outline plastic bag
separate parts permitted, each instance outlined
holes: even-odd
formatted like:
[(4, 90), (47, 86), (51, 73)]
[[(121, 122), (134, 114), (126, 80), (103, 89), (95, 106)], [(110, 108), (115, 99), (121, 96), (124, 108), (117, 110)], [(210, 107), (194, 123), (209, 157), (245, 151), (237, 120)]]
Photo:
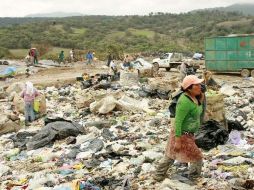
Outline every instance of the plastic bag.
[(38, 113), (39, 111), (40, 104), (39, 100), (34, 100), (34, 111)]

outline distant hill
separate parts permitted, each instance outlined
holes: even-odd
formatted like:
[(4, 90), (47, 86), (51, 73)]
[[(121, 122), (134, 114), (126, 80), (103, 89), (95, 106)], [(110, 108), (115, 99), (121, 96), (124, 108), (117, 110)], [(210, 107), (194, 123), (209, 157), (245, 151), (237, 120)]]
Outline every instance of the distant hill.
[(41, 44), (55, 47), (91, 50), (95, 51), (98, 56), (100, 52), (107, 52), (107, 48), (116, 49), (121, 49), (127, 52), (200, 52), (204, 51), (204, 37), (225, 36), (233, 34), (252, 34), (254, 30), (254, 16), (247, 16), (237, 12), (229, 12), (216, 10), (208, 11), (206, 10), (179, 14), (163, 13), (150, 13), (149, 15), (141, 16), (136, 15), (128, 16), (81, 16), (58, 18), (43, 18), (39, 17), (33, 18), (28, 17), (22, 18), (0, 18), (0, 47), (8, 49), (27, 49), (36, 44)]
[(80, 13), (70, 12), (72, 13), (60, 12), (55, 12), (51, 13), (42, 13), (34, 14), (30, 14), (24, 17), (34, 17), (32, 18), (39, 17), (45, 17), (43, 18), (50, 17), (59, 17), (57, 18), (66, 17), (78, 16), (82, 16), (84, 15)]
[(238, 12), (243, 14), (244, 15), (250, 15), (254, 16), (254, 3), (246, 3), (242, 4), (235, 4), (225, 7), (208, 8), (206, 9), (200, 9), (192, 11), (190, 12), (204, 11), (204, 10), (208, 11), (212, 11), (216, 10), (228, 12)]
[(254, 15), (254, 3), (250, 4), (234, 4), (230, 6), (222, 8), (219, 10), (226, 11), (235, 11), (240, 12), (245, 15)]

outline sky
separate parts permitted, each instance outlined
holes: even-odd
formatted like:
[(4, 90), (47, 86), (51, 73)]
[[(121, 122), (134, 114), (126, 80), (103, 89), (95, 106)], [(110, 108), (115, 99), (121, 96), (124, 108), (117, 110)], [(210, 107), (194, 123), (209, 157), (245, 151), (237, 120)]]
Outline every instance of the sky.
[(181, 13), (196, 9), (197, 9), (228, 6), (229, 5), (237, 3), (254, 3), (254, 0), (0, 0), (0, 17), (22, 17), (30, 14), (41, 13), (64, 12), (77, 12), (86, 15), (146, 15), (152, 12), (160, 12)]

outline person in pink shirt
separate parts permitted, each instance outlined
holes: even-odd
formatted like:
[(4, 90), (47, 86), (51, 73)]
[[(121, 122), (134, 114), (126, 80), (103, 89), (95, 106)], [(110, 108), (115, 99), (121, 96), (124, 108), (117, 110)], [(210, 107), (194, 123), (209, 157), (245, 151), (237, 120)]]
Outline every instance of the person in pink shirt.
[(27, 126), (29, 122), (31, 122), (35, 120), (34, 105), (34, 100), (39, 94), (39, 92), (34, 88), (33, 83), (32, 83), (28, 81), (25, 85), (25, 89), (22, 91), (21, 96), (24, 100), (25, 106), (24, 114), (25, 112), (25, 125)]

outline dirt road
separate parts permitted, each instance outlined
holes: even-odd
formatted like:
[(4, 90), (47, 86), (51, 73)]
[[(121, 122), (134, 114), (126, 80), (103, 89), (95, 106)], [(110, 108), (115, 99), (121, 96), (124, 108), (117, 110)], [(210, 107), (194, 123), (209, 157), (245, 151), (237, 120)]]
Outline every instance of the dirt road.
[[(213, 78), (218, 82), (222, 84), (225, 83), (236, 84), (236, 86), (239, 82), (242, 83), (245, 79), (238, 73), (213, 73)], [(168, 76), (178, 76), (179, 74), (179, 73), (176, 69), (172, 69), (170, 72), (166, 72), (165, 70), (165, 75)], [(202, 75), (202, 73), (203, 72), (199, 71), (198, 70), (197, 75)], [(162, 71), (164, 71), (163, 68)]]
[[(73, 83), (76, 79), (76, 77), (80, 77), (84, 72), (91, 74), (102, 73), (107, 73), (108, 69), (107, 68), (103, 62), (97, 62), (92, 66), (88, 66), (83, 63), (76, 63), (71, 66), (67, 67), (57, 67), (45, 69), (46, 68), (40, 68), (37, 73), (33, 74), (28, 77), (25, 74), (17, 76), (9, 80), (5, 81), (0, 81), (0, 86), (4, 87), (8, 86), (13, 83), (18, 82), (24, 82), (29, 81), (33, 82), (36, 86), (40, 86), (44, 87), (49, 86), (60, 86), (64, 84), (69, 84)], [(215, 80), (222, 84), (223, 83), (232, 83), (237, 85), (239, 82), (242, 83), (244, 79), (238, 74), (214, 74), (213, 76)], [(167, 72), (162, 69), (161, 71), (166, 73), (164, 74), (167, 76), (178, 76), (178, 72), (177, 70), (173, 70), (169, 72)], [(201, 73), (197, 74), (201, 75)]]
[(73, 83), (76, 79), (76, 77), (80, 77), (84, 72), (91, 74), (102, 73), (106, 73), (108, 69), (104, 68), (102, 63), (97, 63), (96, 66), (88, 66), (81, 63), (76, 63), (75, 65), (68, 67), (57, 67), (45, 69), (41, 69), (36, 73), (27, 77), (25, 74), (16, 76), (13, 78), (9, 80), (5, 81), (0, 81), (0, 86), (4, 87), (16, 82), (24, 82), (29, 81), (33, 82), (36, 86), (41, 86), (46, 87), (44, 86), (61, 85), (71, 83)]

